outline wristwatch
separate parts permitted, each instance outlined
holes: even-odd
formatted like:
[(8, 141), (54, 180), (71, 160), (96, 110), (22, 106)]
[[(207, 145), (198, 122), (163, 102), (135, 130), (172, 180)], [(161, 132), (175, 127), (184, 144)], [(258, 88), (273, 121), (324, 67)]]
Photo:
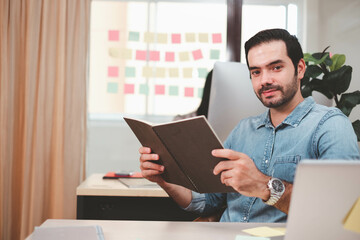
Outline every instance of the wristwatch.
[(283, 183), (280, 179), (276, 178), (271, 178), (268, 183), (267, 186), (270, 191), (270, 198), (265, 203), (268, 205), (275, 205), (285, 191), (285, 187)]

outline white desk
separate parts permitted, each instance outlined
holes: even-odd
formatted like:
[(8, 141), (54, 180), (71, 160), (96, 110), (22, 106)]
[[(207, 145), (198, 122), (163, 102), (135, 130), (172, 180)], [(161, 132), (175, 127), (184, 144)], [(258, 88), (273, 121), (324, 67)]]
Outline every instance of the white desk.
[[(281, 227), (285, 227), (285, 224), (271, 223), (266, 224), (262, 223), (237, 223), (193, 222), (178, 222), (144, 221), (111, 221), (89, 220), (55, 220), (51, 219), (44, 222), (41, 226), (53, 227), (56, 226), (73, 226), (98, 225), (102, 227), (104, 234), (105, 240), (125, 239), (126, 240), (200, 240), (204, 239), (209, 240), (235, 240), (236, 235), (248, 235), (241, 230), (260, 226)], [(278, 240), (283, 239), (283, 237), (270, 238)], [(26, 239), (31, 240), (31, 235)]]
[(133, 188), (129, 188), (117, 179), (102, 179), (104, 174), (93, 174), (78, 186), (77, 191), (77, 219), (117, 220), (144, 220), (167, 221), (191, 221), (197, 217), (195, 214), (182, 210), (167, 194), (164, 190), (159, 187)]

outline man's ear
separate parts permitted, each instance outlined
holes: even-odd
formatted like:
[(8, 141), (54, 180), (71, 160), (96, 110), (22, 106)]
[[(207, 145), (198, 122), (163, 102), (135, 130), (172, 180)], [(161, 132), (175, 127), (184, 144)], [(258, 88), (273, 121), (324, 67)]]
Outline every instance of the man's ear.
[(300, 62), (299, 60), (297, 71), (298, 79), (302, 79), (304, 76), (306, 69), (306, 65), (304, 59), (302, 59), (304, 58), (300, 59)]

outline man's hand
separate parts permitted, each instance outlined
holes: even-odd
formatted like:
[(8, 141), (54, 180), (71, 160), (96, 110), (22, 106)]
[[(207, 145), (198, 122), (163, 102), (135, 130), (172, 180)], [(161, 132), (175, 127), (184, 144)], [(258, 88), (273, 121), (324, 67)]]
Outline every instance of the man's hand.
[(139, 149), (140, 157), (140, 167), (142, 175), (142, 176), (150, 181), (158, 183), (159, 185), (164, 183), (165, 182), (161, 176), (160, 176), (164, 171), (164, 166), (162, 165), (157, 164), (151, 161), (155, 161), (159, 160), (159, 155), (157, 154), (151, 153), (151, 149), (147, 147), (142, 147)]
[(212, 151), (212, 155), (216, 157), (229, 159), (229, 161), (222, 161), (215, 167), (213, 171), (215, 175), (221, 174), (221, 179), (222, 183), (228, 186), (232, 187), (241, 194), (251, 197), (258, 197), (266, 201), (270, 198), (270, 193), (267, 188), (267, 184), (271, 177), (265, 175), (259, 171), (251, 158), (245, 154), (228, 149), (217, 149)]

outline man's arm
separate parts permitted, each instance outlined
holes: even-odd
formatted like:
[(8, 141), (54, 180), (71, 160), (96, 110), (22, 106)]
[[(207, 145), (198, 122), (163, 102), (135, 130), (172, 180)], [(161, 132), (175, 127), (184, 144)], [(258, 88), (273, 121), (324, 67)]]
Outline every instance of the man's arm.
[(139, 149), (140, 157), (140, 167), (143, 177), (150, 181), (155, 182), (167, 192), (170, 197), (174, 199), (174, 200), (180, 207), (185, 208), (189, 205), (192, 199), (192, 195), (190, 190), (181, 186), (169, 183), (163, 180), (161, 176), (165, 169), (163, 165), (157, 164), (151, 161), (159, 161), (159, 155), (157, 154), (151, 153), (151, 149), (146, 147), (142, 147)]
[[(217, 149), (212, 152), (213, 156), (228, 159), (231, 161), (221, 161), (214, 169), (214, 174), (216, 175), (221, 174), (221, 180), (223, 184), (230, 186), (243, 195), (251, 197), (257, 197), (261, 199), (265, 202), (270, 198), (270, 191), (267, 187), (267, 184), (272, 177), (266, 175), (259, 171), (251, 158), (245, 154), (228, 149)], [(285, 187), (285, 191), (282, 196), (274, 206), (275, 207), (287, 214), (289, 209), (291, 193), (292, 193), (292, 184), (283, 181)]]

